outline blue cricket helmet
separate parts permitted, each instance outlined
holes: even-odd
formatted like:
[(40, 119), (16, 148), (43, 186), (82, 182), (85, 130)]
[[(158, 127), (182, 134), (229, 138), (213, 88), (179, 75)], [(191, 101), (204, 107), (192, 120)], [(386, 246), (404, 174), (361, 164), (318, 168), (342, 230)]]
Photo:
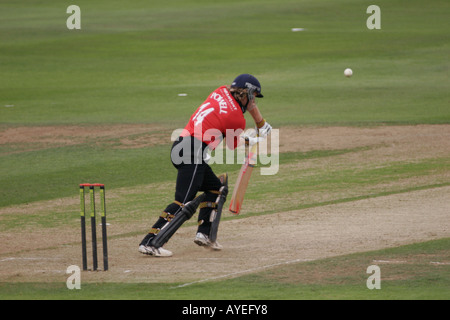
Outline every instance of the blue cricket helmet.
[(249, 97), (253, 95), (259, 98), (263, 98), (263, 96), (261, 93), (261, 87), (260, 83), (253, 75), (247, 74), (241, 74), (235, 78), (231, 85), (231, 87), (242, 88), (247, 88), (248, 90)]

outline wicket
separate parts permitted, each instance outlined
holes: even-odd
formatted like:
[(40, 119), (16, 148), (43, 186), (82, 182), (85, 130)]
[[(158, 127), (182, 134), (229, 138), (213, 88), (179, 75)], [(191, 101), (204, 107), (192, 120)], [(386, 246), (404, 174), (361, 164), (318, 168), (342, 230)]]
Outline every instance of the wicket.
[(84, 183), (79, 185), (80, 189), (80, 202), (81, 226), (82, 248), (82, 256), (83, 270), (88, 271), (87, 260), (86, 235), (86, 230), (85, 217), (86, 213), (85, 206), (85, 189), (89, 187), (90, 201), (90, 209), (91, 225), (92, 243), (93, 265), (93, 269), (95, 272), (98, 268), (97, 251), (96, 219), (95, 200), (95, 187), (99, 187), (100, 193), (101, 215), (102, 234), (103, 250), (103, 270), (108, 271), (108, 260), (107, 237), (106, 212), (105, 201), (105, 185), (97, 183), (95, 184)]

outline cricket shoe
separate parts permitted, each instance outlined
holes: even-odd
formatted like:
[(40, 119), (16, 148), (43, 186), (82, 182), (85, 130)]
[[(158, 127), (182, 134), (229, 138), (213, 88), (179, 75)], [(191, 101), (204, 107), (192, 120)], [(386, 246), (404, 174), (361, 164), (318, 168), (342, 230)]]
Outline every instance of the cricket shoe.
[(217, 251), (222, 250), (223, 247), (216, 241), (217, 242), (211, 242), (208, 236), (202, 233), (198, 232), (194, 241), (197, 245), (211, 248), (212, 249)]
[(172, 252), (161, 247), (159, 248), (157, 248), (149, 246), (140, 245), (139, 248), (139, 252), (149, 255), (157, 257), (170, 257), (174, 254)]

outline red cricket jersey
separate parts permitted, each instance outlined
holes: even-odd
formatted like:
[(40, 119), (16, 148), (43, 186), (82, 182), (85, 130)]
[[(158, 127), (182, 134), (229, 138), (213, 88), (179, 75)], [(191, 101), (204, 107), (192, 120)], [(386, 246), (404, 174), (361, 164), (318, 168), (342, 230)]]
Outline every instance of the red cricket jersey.
[(235, 149), (239, 142), (239, 136), (245, 129), (246, 122), (242, 111), (238, 103), (230, 93), (226, 86), (222, 86), (211, 93), (201, 106), (194, 112), (185, 128), (185, 131), (180, 135), (185, 136), (190, 135), (209, 145), (210, 149), (215, 149), (225, 136), (229, 136), (226, 142), (227, 146), (231, 149)]

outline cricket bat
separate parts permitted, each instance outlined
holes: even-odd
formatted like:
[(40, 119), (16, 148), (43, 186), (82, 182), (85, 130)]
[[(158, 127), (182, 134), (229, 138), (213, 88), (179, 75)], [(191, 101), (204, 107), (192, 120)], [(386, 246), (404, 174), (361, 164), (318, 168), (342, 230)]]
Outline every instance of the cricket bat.
[(258, 143), (255, 143), (250, 150), (242, 165), (235, 185), (230, 203), (229, 211), (237, 215), (239, 214), (241, 209), (245, 194), (252, 172), (254, 165), (255, 167), (257, 156), (257, 149)]

